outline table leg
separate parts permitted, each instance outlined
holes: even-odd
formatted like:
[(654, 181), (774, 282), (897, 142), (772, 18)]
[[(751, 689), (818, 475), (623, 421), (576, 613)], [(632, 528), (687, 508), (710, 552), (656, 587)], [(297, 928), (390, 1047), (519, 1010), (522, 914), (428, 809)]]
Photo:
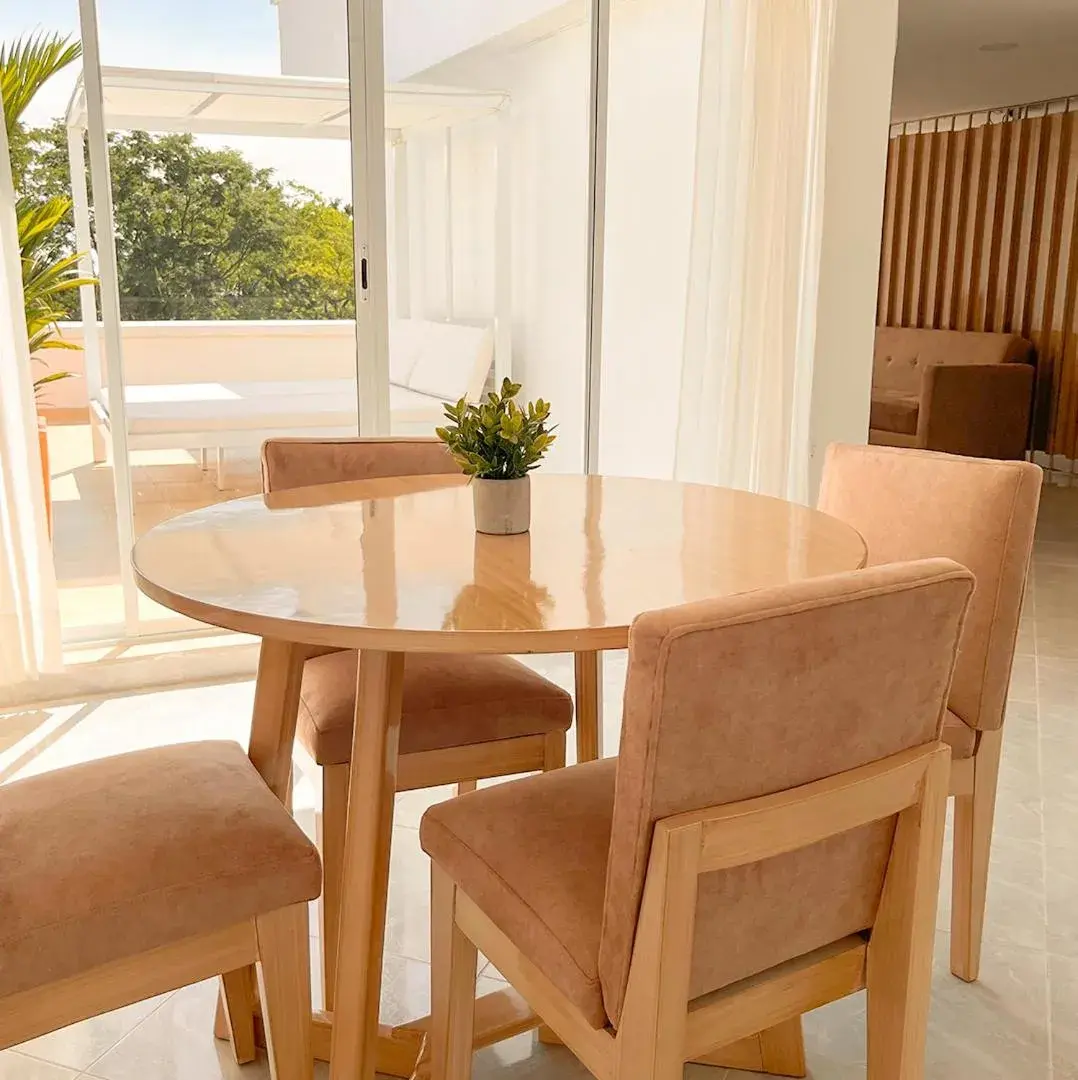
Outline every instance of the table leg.
[(341, 894), (348, 898), (341, 915), (334, 1014), (347, 1020), (332, 1026), (330, 1080), (373, 1080), (376, 1071), (379, 1028), (378, 1021), (399, 733), (404, 655), (363, 649), (360, 656)]
[(602, 691), (601, 652), (577, 652), (575, 656), (575, 710), (577, 757), (577, 763), (595, 760), (602, 757)]
[[(287, 805), (290, 800), (292, 751), (298, 713), (303, 664), (309, 652), (308, 647), (273, 639), (263, 639), (260, 650), (249, 746), (249, 757), (270, 788)], [(230, 1039), (238, 1063), (254, 1060), (254, 1019), (257, 1002), (255, 972), (252, 967), (223, 976), (214, 1033)]]

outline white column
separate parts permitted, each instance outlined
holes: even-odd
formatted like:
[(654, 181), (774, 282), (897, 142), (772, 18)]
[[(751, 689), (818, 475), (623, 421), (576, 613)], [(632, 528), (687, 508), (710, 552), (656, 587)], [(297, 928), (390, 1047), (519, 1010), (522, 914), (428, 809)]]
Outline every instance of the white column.
[[(361, 435), (387, 434), (390, 429), (388, 343), (388, 248), (386, 218), (387, 210), (385, 152), (385, 91), (381, 0), (347, 0), (348, 54), (353, 201), (353, 221), (356, 283), (357, 379), (359, 426)], [(366, 274), (361, 270), (366, 259)]]
[(837, 0), (834, 38), (828, 93), (821, 255), (810, 426), (810, 498), (816, 498), (826, 445), (834, 441), (867, 442), (888, 135), (890, 122), (894, 58), (897, 36), (898, 0)]
[(112, 189), (105, 123), (97, 17), (95, 0), (79, 0), (83, 61), (83, 74), (91, 170), (97, 231), (101, 298), (109, 392), (109, 418), (113, 457), (113, 471), (120, 563), (120, 580), (123, 594), (126, 632), (134, 635), (138, 630), (138, 594), (131, 561), (131, 551), (134, 541), (133, 499), (128, 450), (121, 336), (121, 319)]
[[(79, 126), (71, 126), (67, 131), (76, 249), (80, 255), (78, 267), (79, 277), (86, 278), (94, 277), (93, 262), (91, 254), (92, 241), (89, 212), (89, 202), (85, 171), (84, 144), (85, 130)], [(87, 394), (91, 403), (101, 398), (102, 378), (100, 341), (98, 333), (98, 310), (95, 286), (84, 285), (79, 288), (79, 304), (83, 330), (83, 345)]]
[(584, 472), (589, 474), (599, 472), (599, 446), (604, 265), (605, 253), (605, 219), (610, 19), (610, 0), (589, 0), (588, 7), (590, 26), (588, 207), (588, 259), (587, 280), (588, 302), (586, 317), (585, 427)]
[(444, 196), (444, 229), (443, 246), (445, 289), (445, 313), (447, 321), (453, 321), (455, 317), (454, 274), (454, 250), (453, 233), (454, 211), (453, 182), (453, 143), (452, 128), (447, 126), (444, 131), (444, 171), (445, 175)]
[(407, 319), (411, 317), (411, 238), (409, 226), (410, 199), (409, 190), (409, 161), (408, 144), (402, 132), (397, 131), (394, 136), (393, 150), (394, 224), (394, 245), (396, 254), (395, 281), (396, 318)]
[(512, 269), (513, 263), (512, 162), (512, 113), (510, 104), (505, 104), (497, 118), (497, 160), (495, 226), (495, 380), (499, 387), (505, 377), (512, 378), (512, 337), (513, 303)]

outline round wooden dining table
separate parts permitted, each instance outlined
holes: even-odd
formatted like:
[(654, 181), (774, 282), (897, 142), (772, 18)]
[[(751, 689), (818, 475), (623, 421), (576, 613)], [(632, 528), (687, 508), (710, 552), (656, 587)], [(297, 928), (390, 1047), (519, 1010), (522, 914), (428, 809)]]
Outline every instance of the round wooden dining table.
[[(463, 476), (426, 476), (348, 482), (235, 500), (185, 514), (150, 529), (136, 544), (132, 555), (137, 583), (154, 601), (200, 621), (261, 637), (249, 751), (251, 759), (278, 798), (288, 798), (303, 663), (330, 648), (360, 650), (347, 821), (334, 1012), (314, 1014), (311, 1040), (316, 1057), (329, 1057), (331, 1080), (372, 1080), (376, 1071), (411, 1076), (423, 1046), (426, 1018), (392, 1029), (379, 1026), (378, 1018), (404, 663), (409, 652), (525, 654), (573, 653), (575, 657), (577, 759), (602, 756), (601, 652), (627, 648), (632, 620), (642, 612), (862, 567), (867, 556), (864, 541), (853, 528), (816, 510), (771, 498), (708, 486), (616, 477), (532, 474), (532, 531), (513, 537), (475, 533), (471, 493)], [(537, 1023), (513, 990), (481, 997), (476, 1010), (476, 1044), (487, 1046)]]

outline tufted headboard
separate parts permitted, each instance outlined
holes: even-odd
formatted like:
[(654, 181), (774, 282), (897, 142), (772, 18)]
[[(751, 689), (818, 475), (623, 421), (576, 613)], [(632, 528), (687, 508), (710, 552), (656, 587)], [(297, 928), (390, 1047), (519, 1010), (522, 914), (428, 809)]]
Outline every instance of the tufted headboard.
[(873, 389), (915, 394), (920, 392), (923, 369), (931, 365), (972, 365), (1020, 362), (1033, 363), (1033, 345), (1017, 334), (879, 327), (876, 331), (873, 372)]

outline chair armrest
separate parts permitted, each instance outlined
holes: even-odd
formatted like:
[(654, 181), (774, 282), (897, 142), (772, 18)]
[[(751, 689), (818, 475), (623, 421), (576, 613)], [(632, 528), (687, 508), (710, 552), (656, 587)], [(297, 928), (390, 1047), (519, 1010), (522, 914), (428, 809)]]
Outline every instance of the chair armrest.
[(1004, 459), (1023, 459), (1027, 448), (1035, 370), (1032, 365), (1021, 363), (996, 363), (975, 365), (930, 365), (923, 372), (918, 423), (917, 444), (926, 449), (971, 456)]

